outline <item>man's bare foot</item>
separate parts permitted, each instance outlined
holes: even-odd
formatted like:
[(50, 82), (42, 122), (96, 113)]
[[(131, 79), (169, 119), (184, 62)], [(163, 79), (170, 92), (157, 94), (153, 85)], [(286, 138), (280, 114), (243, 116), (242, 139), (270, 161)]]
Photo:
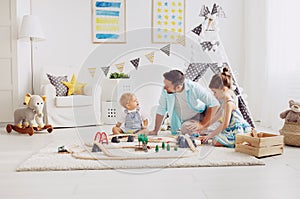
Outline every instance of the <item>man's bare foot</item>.
[(215, 140), (212, 141), (213, 146), (218, 147), (224, 147), (224, 145), (220, 143)]

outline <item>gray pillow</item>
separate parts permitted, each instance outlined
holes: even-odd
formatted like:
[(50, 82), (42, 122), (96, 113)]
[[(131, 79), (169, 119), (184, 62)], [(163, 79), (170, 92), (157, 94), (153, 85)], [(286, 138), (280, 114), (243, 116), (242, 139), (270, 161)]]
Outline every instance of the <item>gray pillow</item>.
[(68, 88), (61, 82), (64, 81), (68, 82), (67, 76), (55, 76), (48, 74), (47, 75), (48, 79), (49, 79), (51, 84), (55, 87), (56, 91), (56, 96), (67, 96)]

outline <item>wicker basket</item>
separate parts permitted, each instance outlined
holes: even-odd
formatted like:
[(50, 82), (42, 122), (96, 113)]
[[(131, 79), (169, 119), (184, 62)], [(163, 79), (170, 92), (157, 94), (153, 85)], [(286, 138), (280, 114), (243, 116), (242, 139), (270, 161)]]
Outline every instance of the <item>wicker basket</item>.
[(293, 123), (285, 122), (285, 123), (282, 129), (279, 130), (282, 135), (284, 135), (284, 142), (286, 145), (299, 146), (300, 146), (300, 123)]

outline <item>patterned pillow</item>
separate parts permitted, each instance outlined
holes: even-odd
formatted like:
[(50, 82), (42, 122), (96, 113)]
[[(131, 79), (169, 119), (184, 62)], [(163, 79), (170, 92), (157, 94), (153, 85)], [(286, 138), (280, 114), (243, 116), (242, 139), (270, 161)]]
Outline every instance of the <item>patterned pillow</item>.
[(61, 82), (63, 81), (67, 82), (68, 81), (67, 76), (55, 76), (48, 74), (47, 75), (48, 79), (49, 79), (51, 84), (55, 87), (56, 91), (56, 96), (67, 96), (68, 88)]
[(69, 82), (62, 81), (63, 84), (68, 88), (68, 92), (67, 94), (68, 96), (73, 95), (82, 95), (83, 93), (83, 89), (86, 85), (86, 83), (82, 83), (78, 82), (74, 74), (73, 73), (71, 81)]

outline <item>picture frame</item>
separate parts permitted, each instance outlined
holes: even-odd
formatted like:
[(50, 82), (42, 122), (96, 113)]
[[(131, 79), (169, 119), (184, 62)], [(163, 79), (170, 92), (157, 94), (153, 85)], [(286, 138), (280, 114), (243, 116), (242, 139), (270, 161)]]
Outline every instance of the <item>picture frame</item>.
[(179, 39), (185, 37), (185, 0), (174, 0), (170, 1), (162, 0), (152, 0), (152, 43), (180, 43)]
[(126, 43), (126, 0), (109, 0), (105, 1), (101, 0), (91, 0), (92, 8), (92, 43)]

